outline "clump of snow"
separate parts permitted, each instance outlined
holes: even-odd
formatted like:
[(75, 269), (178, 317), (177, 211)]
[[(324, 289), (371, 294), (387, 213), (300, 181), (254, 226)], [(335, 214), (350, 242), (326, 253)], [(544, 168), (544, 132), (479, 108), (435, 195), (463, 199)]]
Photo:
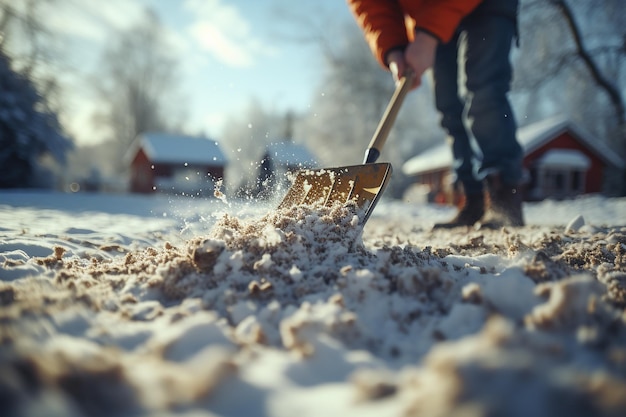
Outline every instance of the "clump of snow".
[(567, 233), (572, 232), (578, 232), (585, 224), (584, 218), (582, 215), (578, 215), (568, 223), (565, 229), (566, 234)]

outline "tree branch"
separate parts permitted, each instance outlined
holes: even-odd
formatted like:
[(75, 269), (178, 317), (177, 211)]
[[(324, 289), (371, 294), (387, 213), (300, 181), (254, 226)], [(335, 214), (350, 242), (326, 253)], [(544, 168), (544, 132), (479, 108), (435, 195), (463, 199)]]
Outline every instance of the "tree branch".
[(626, 114), (624, 101), (619, 88), (606, 77), (605, 77), (589, 50), (585, 47), (582, 35), (579, 27), (575, 20), (571, 6), (564, 0), (552, 0), (553, 4), (561, 11), (566, 22), (572, 34), (578, 54), (596, 82), (606, 92), (616, 111), (619, 125), (623, 130), (626, 125)]

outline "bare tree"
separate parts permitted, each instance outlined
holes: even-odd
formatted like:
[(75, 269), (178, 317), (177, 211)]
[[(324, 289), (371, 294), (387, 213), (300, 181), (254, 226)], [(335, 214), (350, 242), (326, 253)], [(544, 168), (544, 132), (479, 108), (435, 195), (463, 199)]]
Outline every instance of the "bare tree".
[(54, 36), (46, 26), (42, 10), (44, 6), (54, 3), (55, 0), (25, 0), (18, 2), (7, 0), (0, 0), (0, 48), (4, 50), (10, 50), (13, 63), (16, 70), (29, 77), (43, 64), (48, 64), (52, 60)]
[[(626, 157), (626, 106), (623, 93), (626, 83), (626, 11), (621, 0), (522, 0), (521, 33), (522, 48), (516, 63), (516, 90), (527, 92), (528, 114), (533, 118), (541, 115), (541, 108), (556, 106), (586, 128), (602, 138), (617, 151)], [(621, 184), (626, 187), (626, 179)]]
[[(589, 130), (619, 152), (626, 156), (626, 138), (624, 127), (624, 98), (622, 92), (626, 83), (626, 51), (624, 47), (626, 15), (620, 0), (523, 0), (521, 12), (521, 49), (516, 58), (516, 78), (514, 92), (526, 100), (526, 117), (531, 121), (558, 110)], [(615, 180), (610, 187), (610, 192), (619, 192), (620, 187), (626, 184), (624, 180)]]
[(94, 120), (98, 125), (107, 129), (111, 145), (116, 147), (117, 155), (114, 170), (124, 169), (122, 157), (135, 137), (143, 131), (168, 131), (176, 128), (184, 114), (180, 92), (177, 87), (178, 70), (176, 57), (172, 53), (173, 49), (168, 43), (161, 24), (154, 12), (147, 11), (144, 20), (128, 30), (114, 34), (109, 45), (102, 54), (100, 67), (95, 83), (101, 106), (94, 116)]
[[(564, 21), (575, 46), (573, 55), (576, 59), (580, 60), (597, 86), (606, 93), (614, 109), (619, 126), (624, 126), (626, 118), (624, 99), (619, 87), (610, 77), (615, 76), (615, 68), (611, 69), (606, 63), (610, 60), (618, 63), (626, 58), (626, 45), (617, 43), (611, 38), (605, 39), (605, 43), (590, 47), (586, 41), (582, 26), (577, 17), (572, 3), (565, 0), (550, 0), (551, 4), (558, 10)], [(605, 14), (605, 22), (615, 23), (614, 29), (622, 28), (621, 41), (626, 43), (626, 32), (623, 27), (626, 22), (626, 14), (610, 6), (615, 5), (611, 0), (596, 1), (589, 1), (586, 7), (600, 8), (606, 11), (606, 7), (618, 13)], [(621, 21), (609, 22), (621, 15)], [(602, 63), (605, 55), (609, 56), (604, 65)]]

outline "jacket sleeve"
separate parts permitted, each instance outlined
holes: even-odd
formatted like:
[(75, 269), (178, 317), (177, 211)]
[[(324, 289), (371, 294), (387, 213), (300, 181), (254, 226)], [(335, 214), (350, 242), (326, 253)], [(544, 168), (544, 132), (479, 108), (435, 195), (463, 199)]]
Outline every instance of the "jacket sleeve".
[(359, 26), (363, 31), (366, 39), (375, 57), (382, 66), (386, 68), (385, 55), (389, 50), (399, 47), (404, 47), (409, 41), (404, 21), (404, 12), (397, 1), (389, 0), (378, 1), (372, 0), (347, 0), (351, 10)]
[[(482, 0), (347, 0), (351, 10), (358, 24), (363, 31), (366, 39), (373, 53), (381, 65), (386, 68), (385, 56), (389, 50), (398, 47), (404, 47), (412, 38), (413, 27), (419, 28), (433, 35), (443, 42), (449, 41), (454, 33), (461, 19), (471, 12)], [(411, 25), (404, 24), (407, 16)]]

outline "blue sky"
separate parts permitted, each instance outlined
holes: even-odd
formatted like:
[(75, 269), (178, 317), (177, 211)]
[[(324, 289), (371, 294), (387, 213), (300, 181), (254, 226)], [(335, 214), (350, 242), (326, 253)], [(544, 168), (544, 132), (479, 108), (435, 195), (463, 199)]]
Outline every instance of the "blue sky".
[(126, 29), (140, 19), (144, 5), (150, 6), (155, 10), (166, 27), (167, 36), (180, 58), (180, 68), (183, 75), (181, 89), (188, 99), (188, 129), (193, 132), (203, 131), (212, 136), (219, 136), (224, 120), (243, 111), (253, 98), (261, 101), (266, 108), (281, 112), (290, 109), (305, 110), (312, 101), (314, 93), (320, 82), (320, 53), (314, 44), (304, 44), (287, 38), (303, 35), (298, 23), (290, 21), (285, 15), (325, 17), (330, 16), (331, 24), (351, 19), (347, 4), (342, 0), (292, 1), (288, 0), (66, 0), (55, 4), (48, 14), (48, 24), (63, 37), (69, 64), (85, 77), (77, 81), (74, 74), (67, 76), (65, 82), (71, 95), (71, 117), (66, 119), (80, 144), (100, 140), (90, 125), (90, 115), (95, 104), (82, 83), (88, 82), (86, 76), (94, 67), (112, 29)]

